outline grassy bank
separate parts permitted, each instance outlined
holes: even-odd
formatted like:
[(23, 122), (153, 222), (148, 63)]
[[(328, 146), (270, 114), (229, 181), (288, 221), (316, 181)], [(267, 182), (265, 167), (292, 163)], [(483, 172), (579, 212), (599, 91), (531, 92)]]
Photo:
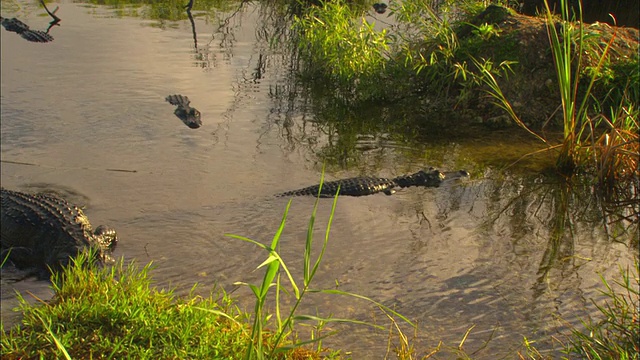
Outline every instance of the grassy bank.
[[(536, 18), (519, 15), (512, 9), (474, 0), (433, 2), (421, 0), (410, 0), (388, 5), (394, 25), (386, 24), (383, 16), (372, 19), (368, 11), (341, 1), (323, 2), (295, 18), (302, 77), (318, 83), (325, 93), (347, 106), (403, 103), (415, 114), (422, 114), (411, 127), (419, 129), (425, 117), (436, 118), (443, 114), (442, 126), (458, 127), (482, 124), (491, 127), (520, 126), (542, 142), (556, 159), (556, 168), (564, 175), (585, 174), (609, 196), (618, 197), (635, 184), (640, 153), (638, 133), (639, 91), (640, 82), (637, 31), (588, 24), (569, 18), (568, 3), (563, 2), (563, 18), (549, 14)], [(496, 5), (506, 5), (506, 1), (491, 1)]]
[[(319, 335), (327, 323), (350, 323), (384, 329), (377, 325), (355, 320), (299, 314), (298, 307), (310, 293), (321, 293), (351, 297), (370, 302), (395, 324), (399, 321), (414, 326), (408, 319), (379, 303), (366, 297), (334, 289), (315, 289), (311, 286), (328, 244), (330, 227), (337, 200), (336, 195), (321, 248), (317, 255), (312, 252), (317, 204), (317, 200), (310, 220), (303, 255), (303, 279), (296, 281), (278, 252), (280, 236), (284, 229), (290, 204), (286, 208), (280, 225), (269, 246), (238, 235), (228, 234), (229, 237), (252, 243), (266, 252), (268, 257), (256, 268), (265, 270), (261, 284), (238, 283), (250, 288), (255, 297), (255, 306), (251, 314), (236, 307), (233, 301), (222, 289), (214, 289), (215, 293), (207, 299), (199, 296), (176, 297), (171, 290), (159, 290), (153, 287), (150, 277), (151, 264), (141, 268), (134, 264), (125, 265), (122, 259), (113, 267), (101, 268), (91, 263), (92, 253), (82, 254), (61, 272), (53, 275), (52, 280), (55, 297), (51, 302), (32, 307), (23, 300), (21, 307), (24, 317), (21, 327), (10, 329), (1, 340), (3, 359), (71, 358), (195, 359), (299, 359), (338, 358), (340, 353), (325, 350), (321, 342), (327, 335)], [(311, 327), (311, 339), (298, 340), (296, 329), (301, 326)], [(294, 295), (293, 305), (286, 309), (281, 306), (280, 299), (286, 294)], [(286, 277), (289, 285), (285, 286), (282, 277)]]
[(170, 291), (162, 291), (152, 288), (149, 274), (150, 266), (139, 267), (133, 264), (125, 267), (122, 260), (110, 269), (93, 269), (87, 265), (85, 257), (80, 257), (71, 266), (53, 279), (55, 294), (53, 301), (36, 306), (22, 305), (24, 316), (21, 329), (12, 329), (2, 340), (3, 359), (66, 358), (86, 359), (93, 358), (127, 358), (150, 359), (187, 358), (237, 358), (236, 353), (242, 353), (243, 346), (242, 338), (246, 338), (247, 328), (241, 322), (247, 315), (235, 308), (227, 295), (220, 291), (218, 296), (207, 298), (194, 297), (178, 298)]
[[(112, 268), (98, 269), (86, 266), (82, 257), (54, 279), (56, 295), (52, 302), (38, 305), (21, 305), (24, 316), (21, 328), (12, 328), (1, 339), (2, 359), (9, 359), (123, 359), (240, 359), (255, 358), (278, 359), (334, 359), (349, 358), (338, 351), (331, 351), (321, 345), (322, 338), (297, 339), (294, 327), (279, 338), (277, 326), (272, 322), (255, 334), (252, 330), (252, 324), (257, 314), (244, 312), (234, 304), (234, 300), (221, 290), (206, 298), (195, 296), (177, 297), (169, 290), (155, 289), (149, 276), (150, 266), (139, 267), (135, 265), (124, 266), (122, 261)], [(609, 359), (638, 359), (640, 339), (640, 325), (638, 321), (639, 271), (637, 262), (634, 270), (621, 269), (619, 278), (609, 282), (603, 278), (602, 297), (591, 299), (599, 311), (598, 316), (584, 319), (582, 329), (574, 328), (570, 336), (561, 340), (567, 358)], [(443, 344), (434, 349), (417, 349), (410, 338), (402, 332), (396, 322), (392, 319), (389, 337), (389, 353), (400, 359), (415, 359), (417, 354), (435, 355), (435, 358), (450, 358), (455, 355), (471, 359), (461, 348), (468, 333), (458, 347), (448, 347)], [(516, 355), (524, 359), (547, 359), (544, 349), (537, 349), (534, 341), (525, 340), (522, 349)], [(279, 314), (262, 309), (265, 319), (275, 319)], [(297, 320), (308, 319), (313, 317), (297, 316)], [(258, 354), (255, 340), (260, 342)]]
[[(393, 356), (399, 359), (442, 357), (473, 358), (463, 351), (464, 341), (471, 335), (471, 328), (457, 346), (438, 345), (435, 349), (419, 349), (403, 331), (409, 325), (417, 334), (418, 328), (408, 319), (372, 299), (334, 289), (324, 290), (313, 289), (311, 285), (328, 243), (331, 220), (327, 227), (321, 249), (318, 254), (312, 254), (315, 208), (309, 223), (309, 230), (303, 254), (304, 273), (302, 281), (296, 281), (278, 253), (278, 243), (287, 217), (288, 207), (270, 246), (236, 235), (230, 237), (253, 243), (269, 255), (257, 268), (265, 271), (261, 284), (246, 284), (255, 296), (255, 307), (251, 313), (240, 309), (232, 298), (221, 289), (213, 289), (212, 295), (206, 298), (192, 294), (184, 297), (175, 296), (171, 290), (156, 290), (150, 277), (151, 265), (140, 267), (135, 264), (125, 265), (123, 259), (110, 268), (99, 268), (88, 263), (89, 256), (81, 255), (60, 273), (55, 274), (52, 279), (55, 296), (52, 301), (34, 305), (23, 302), (20, 309), (24, 316), (21, 326), (2, 330), (4, 335), (0, 342), (3, 359), (123, 359), (334, 359), (345, 358), (340, 351), (327, 350), (322, 343), (325, 338), (337, 334), (323, 329), (329, 323), (341, 322), (384, 329), (377, 325), (354, 320), (299, 314), (298, 307), (309, 294), (321, 292), (341, 296), (366, 301), (380, 310), (389, 321), (388, 339), (379, 339), (389, 345), (384, 359)], [(610, 282), (603, 278), (602, 296), (592, 299), (598, 311), (597, 316), (585, 319), (581, 328), (574, 328), (561, 345), (568, 358), (611, 359), (638, 359), (640, 338), (639, 308), (640, 263), (636, 262), (634, 269), (620, 269), (620, 278)], [(522, 350), (513, 355), (525, 359), (543, 359), (545, 350), (535, 348), (534, 343), (524, 338)], [(292, 305), (286, 309), (280, 306), (280, 299), (287, 294), (294, 297)], [(302, 326), (312, 329), (308, 339), (300, 339), (297, 335)], [(288, 278), (288, 287), (284, 285), (281, 276)]]

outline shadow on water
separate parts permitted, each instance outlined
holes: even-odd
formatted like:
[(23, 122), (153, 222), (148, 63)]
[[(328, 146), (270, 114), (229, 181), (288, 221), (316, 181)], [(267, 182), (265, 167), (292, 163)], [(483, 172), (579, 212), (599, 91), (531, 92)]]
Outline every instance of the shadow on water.
[[(594, 311), (587, 299), (597, 295), (598, 271), (606, 277), (613, 274), (615, 265), (631, 263), (638, 250), (638, 206), (619, 198), (617, 205), (578, 181), (568, 183), (549, 170), (554, 160), (548, 153), (526, 156), (543, 148), (515, 128), (492, 132), (476, 124), (452, 125), (456, 115), (428, 113), (410, 99), (395, 104), (373, 103), (352, 108), (315, 89), (296, 75), (299, 60), (290, 41), (293, 37), (289, 20), (296, 6), (279, 3), (196, 1), (190, 12), (184, 10), (184, 1), (83, 1), (83, 10), (108, 7), (118, 16), (136, 16), (148, 20), (142, 24), (108, 17), (103, 10), (76, 23), (92, 37), (93, 27), (111, 21), (116, 45), (138, 30), (155, 40), (153, 63), (137, 62), (123, 50), (99, 65), (90, 75), (112, 74), (108, 64), (125, 62), (124, 73), (114, 84), (107, 82), (97, 95), (85, 89), (87, 117), (76, 122), (67, 115), (79, 106), (58, 105), (68, 111), (46, 123), (31, 123), (40, 104), (16, 103), (25, 92), (40, 96), (41, 88), (12, 78), (2, 98), (3, 123), (2, 134), (3, 185), (35, 192), (53, 192), (86, 206), (90, 218), (106, 219), (122, 233), (119, 254), (141, 262), (155, 261), (154, 278), (160, 286), (177, 286), (180, 294), (187, 294), (196, 281), (207, 290), (216, 283), (232, 291), (234, 281), (254, 281), (262, 254), (244, 244), (232, 242), (222, 235), (229, 232), (268, 242), (277, 226), (287, 199), (273, 199), (272, 194), (315, 184), (324, 165), (329, 180), (362, 175), (393, 177), (433, 165), (444, 170), (469, 169), (472, 180), (434, 189), (410, 188), (394, 194), (340, 199), (318, 287), (340, 287), (378, 300), (421, 323), (418, 345), (425, 348), (441, 340), (457, 345), (467, 329), (476, 324), (467, 343), (480, 359), (513, 355), (524, 337), (546, 339), (567, 327), (557, 316), (576, 326), (582, 314)], [(166, 84), (185, 87), (189, 96), (200, 96), (198, 107), (209, 108), (207, 121), (196, 135), (177, 132), (169, 107), (154, 110), (166, 94)], [(296, 272), (313, 198), (295, 198), (283, 237), (282, 255)], [(354, 351), (356, 358), (380, 357), (386, 349), (386, 334), (352, 328), (338, 338), (330, 339), (336, 347)], [(318, 298), (307, 305), (306, 312), (325, 311), (370, 321), (371, 310), (344, 299)], [(67, 91), (96, 80), (80, 75), (69, 81)], [(60, 167), (50, 164), (78, 164), (78, 157), (101, 165)], [(34, 66), (28, 76), (46, 80), (46, 71)], [(106, 122), (128, 116), (135, 109), (135, 122)], [(122, 92), (138, 85), (150, 93)], [(70, 145), (89, 139), (92, 146), (76, 148)], [(629, 198), (637, 197), (637, 189), (625, 189)], [(318, 214), (325, 214), (329, 203), (322, 203)], [(196, 68), (194, 77), (179, 77)], [(8, 301), (7, 287), (3, 286), (3, 302)], [(174, 65), (185, 59), (189, 62), (183, 68)], [(97, 116), (103, 123), (89, 122)], [(328, 221), (320, 215), (317, 223)]]

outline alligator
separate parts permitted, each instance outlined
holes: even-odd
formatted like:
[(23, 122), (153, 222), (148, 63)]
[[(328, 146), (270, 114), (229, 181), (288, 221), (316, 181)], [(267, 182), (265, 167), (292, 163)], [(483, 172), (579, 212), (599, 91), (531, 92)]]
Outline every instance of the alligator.
[(390, 195), (394, 193), (396, 188), (404, 188), (412, 186), (438, 187), (444, 182), (449, 180), (465, 178), (469, 176), (469, 172), (462, 170), (451, 172), (441, 172), (434, 168), (430, 168), (426, 171), (422, 170), (415, 173), (392, 178), (366, 177), (357, 177), (326, 182), (321, 185), (315, 185), (296, 190), (284, 192), (276, 195), (277, 197), (292, 196), (303, 196), (307, 195), (325, 197), (331, 197), (335, 196), (339, 189), (339, 195), (354, 196), (363, 196), (375, 194), (381, 192)]
[(190, 128), (195, 129), (199, 128), (202, 124), (201, 118), (201, 114), (198, 110), (194, 108), (189, 106), (190, 102), (189, 98), (185, 96), (181, 95), (169, 95), (164, 99), (168, 102), (173, 105), (177, 106), (174, 114), (186, 124)]
[(115, 261), (112, 255), (118, 241), (115, 230), (104, 225), (99, 226), (94, 230), (82, 209), (57, 196), (43, 193), (37, 194), (30, 194), (1, 188), (0, 193), (0, 242), (3, 261), (8, 254), (8, 258), (17, 268), (35, 268), (56, 270), (70, 262), (71, 258), (81, 252), (90, 248), (94, 249), (98, 262), (104, 264), (111, 264)]
[(16, 18), (4, 18), (0, 16), (0, 23), (7, 31), (14, 32), (18, 34), (25, 39), (32, 42), (46, 43), (54, 40), (54, 38), (46, 32), (37, 30), (31, 30), (28, 25), (21, 21)]
[(389, 5), (383, 2), (378, 2), (373, 4), (373, 7), (377, 14), (384, 14), (386, 11)]

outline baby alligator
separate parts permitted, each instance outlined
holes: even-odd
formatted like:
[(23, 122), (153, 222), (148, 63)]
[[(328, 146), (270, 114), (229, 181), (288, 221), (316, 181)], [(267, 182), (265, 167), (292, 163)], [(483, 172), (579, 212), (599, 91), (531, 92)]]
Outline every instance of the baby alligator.
[(81, 209), (70, 204), (65, 200), (49, 194), (30, 194), (8, 190), (1, 188), (0, 193), (0, 242), (2, 253), (2, 260), (8, 254), (11, 262), (16, 266), (22, 268), (43, 268), (50, 267), (54, 269), (69, 262), (71, 258), (87, 248), (93, 248), (101, 263), (113, 263), (112, 252), (115, 248), (117, 243), (117, 235), (115, 231), (103, 225), (93, 230), (88, 219)]
[(302, 196), (307, 195), (325, 197), (334, 197), (339, 187), (339, 195), (356, 196), (362, 196), (374, 194), (381, 192), (390, 195), (394, 193), (396, 187), (403, 188), (413, 186), (436, 187), (440, 186), (444, 181), (468, 177), (469, 173), (463, 170), (452, 172), (441, 172), (433, 168), (426, 171), (421, 170), (413, 174), (405, 175), (390, 179), (386, 178), (370, 177), (357, 177), (326, 182), (323, 183), (320, 190), (320, 185), (316, 185), (275, 195), (280, 197), (287, 196)]
[(186, 124), (190, 128), (195, 129), (199, 128), (202, 124), (201, 118), (201, 114), (198, 110), (194, 108), (189, 106), (190, 102), (189, 98), (185, 96), (181, 95), (168, 95), (165, 100), (171, 104), (177, 106), (176, 111), (175, 109), (174, 114)]

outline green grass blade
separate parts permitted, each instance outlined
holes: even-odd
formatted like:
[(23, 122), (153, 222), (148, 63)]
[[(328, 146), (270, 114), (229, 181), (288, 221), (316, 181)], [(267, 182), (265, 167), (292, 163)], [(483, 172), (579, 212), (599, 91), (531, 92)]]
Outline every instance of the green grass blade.
[(305, 341), (299, 342), (293, 344), (282, 346), (276, 349), (274, 353), (276, 354), (296, 349), (297, 348), (310, 344), (312, 344), (320, 342), (325, 339), (338, 333), (338, 331), (332, 331), (320, 337), (319, 337)]
[(339, 186), (336, 194), (334, 197), (330, 214), (329, 219), (325, 232), (325, 236), (323, 244), (320, 253), (317, 258), (315, 262), (312, 270), (310, 274), (310, 281), (315, 275), (317, 271), (325, 253), (328, 244), (330, 231), (331, 227), (334, 217), (340, 190), (340, 186)]
[(71, 358), (65, 347), (55, 335), (51, 329), (49, 325), (37, 312), (33, 312), (41, 322), (43, 326), (51, 337), (55, 343), (56, 347), (62, 352), (66, 360), (71, 360)]
[(233, 322), (241, 328), (246, 335), (246, 331), (244, 328), (242, 323), (238, 322), (235, 318), (224, 312), (218, 310), (205, 308), (197, 306), (192, 307), (196, 309), (214, 314), (225, 318)]
[(390, 313), (406, 322), (408, 324), (414, 327), (417, 326), (407, 318), (399, 313), (380, 303), (368, 297), (361, 295), (340, 290), (335, 289), (315, 290), (309, 290), (309, 292), (318, 292), (330, 294), (335, 294), (348, 296), (357, 298), (365, 300), (374, 304), (384, 311)]
[(293, 318), (296, 320), (305, 321), (309, 321), (309, 320), (318, 322), (331, 323), (348, 323), (353, 324), (364, 325), (372, 327), (379, 329), (385, 329), (385, 327), (377, 325), (367, 322), (359, 320), (350, 319), (332, 318), (326, 318), (310, 315), (295, 315)]
[(227, 233), (223, 235), (225, 236), (241, 240), (247, 242), (251, 243), (259, 247), (268, 251), (270, 250), (270, 248), (263, 244), (257, 241), (241, 236)]

